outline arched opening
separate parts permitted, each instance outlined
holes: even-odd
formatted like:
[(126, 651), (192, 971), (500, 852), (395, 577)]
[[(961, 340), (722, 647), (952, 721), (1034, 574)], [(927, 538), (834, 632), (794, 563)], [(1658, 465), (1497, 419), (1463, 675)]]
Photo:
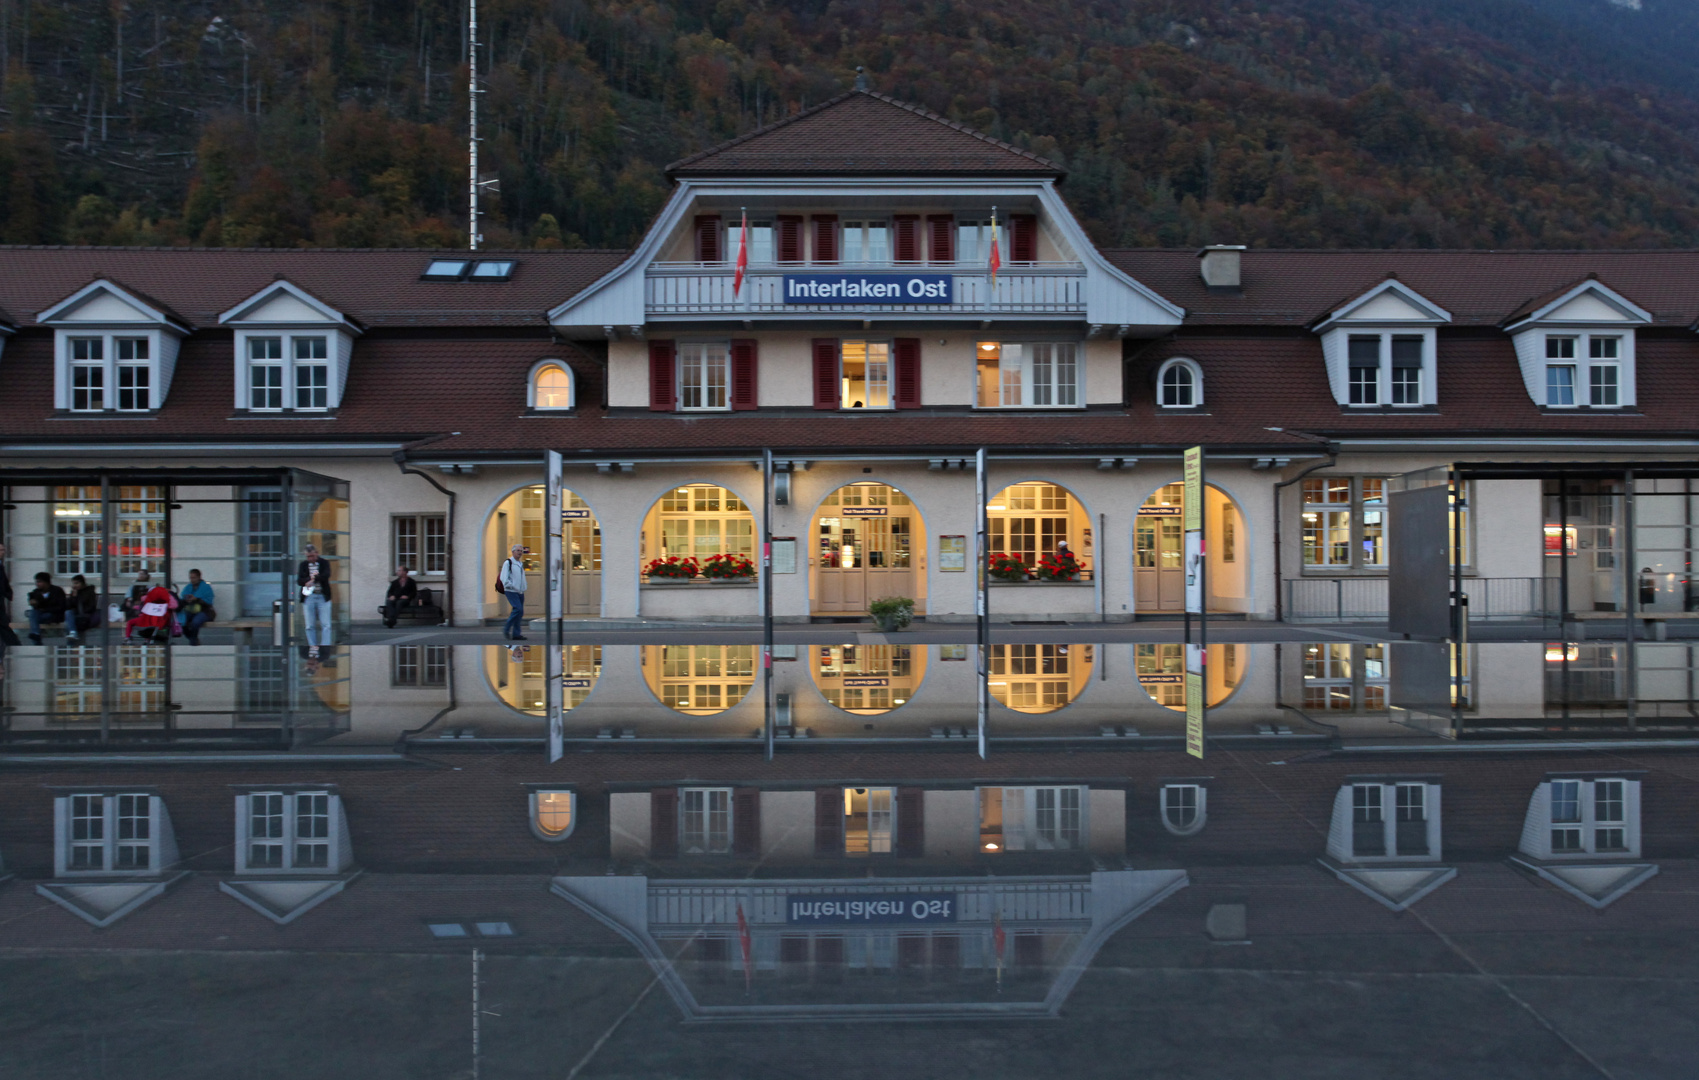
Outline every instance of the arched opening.
[[(491, 688), (499, 699), (515, 710), (538, 716), (546, 715), (547, 706), (547, 684), (546, 651), (542, 646), (485, 646), (484, 662), (485, 674)], [(563, 672), (562, 706), (569, 711), (582, 704), (590, 695), (600, 675), (603, 649), (598, 645), (562, 646)]]
[[(1175, 481), (1158, 488), (1144, 502), (1135, 520), (1134, 551), (1134, 584), (1136, 608), (1139, 612), (1180, 611), (1184, 610), (1184, 483)], [(1209, 611), (1240, 612), (1249, 610), (1248, 550), (1245, 541), (1244, 516), (1232, 498), (1212, 485), (1205, 485), (1205, 547), (1208, 557), (1206, 605)]]
[[(1135, 672), (1141, 686), (1154, 701), (1170, 709), (1183, 712), (1185, 708), (1185, 645), (1181, 643), (1152, 643), (1134, 645)], [(1213, 708), (1227, 700), (1240, 685), (1249, 656), (1249, 645), (1217, 644), (1209, 646), (1205, 668), (1207, 684), (1206, 705)]]
[(878, 715), (901, 707), (911, 698), (924, 679), (926, 663), (926, 648), (894, 645), (816, 646), (812, 676), (821, 694), (833, 706), (857, 715)]
[[(499, 503), (486, 524), (484, 581), (494, 581), (513, 544), (524, 548), (527, 619), (546, 615), (546, 576), (543, 569), (547, 553), (547, 491), (541, 484), (516, 490)], [(561, 490), (562, 546), (564, 564), (562, 614), (568, 616), (599, 616), (601, 612), (601, 532), (593, 510), (575, 491)], [(484, 617), (501, 618), (507, 614), (506, 601), (485, 590)]]
[(1075, 701), (1089, 682), (1094, 663), (1094, 645), (1009, 644), (990, 646), (989, 681), (990, 694), (997, 702), (1017, 712), (1039, 714), (1060, 710)]
[(576, 793), (570, 790), (534, 790), (530, 796), (531, 810), (530, 819), (532, 831), (538, 838), (552, 842), (566, 839), (573, 833), (577, 822), (576, 803)]
[(700, 566), (712, 555), (727, 554), (753, 559), (755, 552), (755, 521), (747, 505), (731, 489), (709, 484), (690, 484), (668, 490), (651, 507), (646, 517), (642, 534), (640, 568), (646, 568), (654, 559), (694, 559)]
[(1036, 571), (1046, 555), (1057, 556), (1064, 550), (1069, 551), (1082, 569), (1076, 580), (1090, 580), (1093, 570), (1094, 532), (1090, 516), (1081, 502), (1067, 489), (1059, 485), (1041, 482), (1026, 482), (1007, 487), (993, 496), (987, 506), (989, 533), (989, 551), (993, 557), (1000, 554), (1015, 558), (1030, 571)]
[(687, 715), (706, 716), (726, 711), (741, 702), (751, 689), (755, 678), (756, 645), (661, 645), (642, 647), (642, 661), (645, 680), (652, 693), (667, 707)]
[(891, 595), (915, 599), (917, 612), (924, 613), (925, 576), (919, 564), (926, 545), (923, 520), (905, 493), (886, 484), (869, 482), (847, 485), (829, 494), (817, 512), (813, 573), (812, 604), (814, 614), (866, 613), (870, 601)]
[(532, 397), (532, 408), (543, 410), (562, 410), (572, 408), (574, 404), (571, 375), (564, 365), (557, 362), (547, 362), (540, 365), (533, 374)]

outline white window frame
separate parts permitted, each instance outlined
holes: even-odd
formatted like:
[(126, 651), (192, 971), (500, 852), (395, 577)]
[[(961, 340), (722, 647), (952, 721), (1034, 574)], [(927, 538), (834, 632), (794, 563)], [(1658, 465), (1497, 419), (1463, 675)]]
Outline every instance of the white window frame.
[[(246, 381), (248, 388), (247, 405), (249, 412), (283, 412), (288, 404), (288, 363), (285, 359), (285, 343), (282, 335), (254, 334), (245, 338), (244, 349), (246, 356)], [(275, 404), (256, 405), (255, 389), (263, 389), (269, 397), (275, 396)], [(268, 354), (274, 344), (276, 356), (255, 357), (256, 346), (263, 343)], [(264, 370), (267, 374), (265, 386), (258, 386), (255, 375), (257, 370)]]
[[(1556, 326), (1527, 331), (1517, 336), (1517, 348), (1531, 395), (1540, 407), (1559, 411), (1582, 410), (1614, 411), (1633, 408), (1636, 403), (1635, 329), (1631, 325), (1609, 327), (1583, 326), (1576, 327)], [(1594, 370), (1614, 372), (1615, 403), (1595, 403), (1593, 399)], [(1551, 381), (1553, 368), (1572, 368), (1572, 402), (1554, 402)], [(1560, 342), (1569, 342), (1573, 356), (1555, 356), (1550, 354), (1561, 349)], [(1599, 351), (1614, 350), (1615, 356), (1593, 356), (1595, 349)]]
[[(326, 326), (300, 329), (237, 329), (236, 355), (239, 359), (238, 411), (245, 413), (322, 414), (340, 407), (339, 360), (344, 344), (337, 329)], [(254, 406), (255, 368), (281, 370), (280, 406)], [(280, 357), (255, 359), (252, 342), (277, 340)], [(322, 390), (323, 404), (301, 405), (302, 389)], [(323, 344), (323, 356), (301, 355), (315, 339)], [(313, 386), (309, 375), (315, 369), (323, 370), (323, 385)]]
[[(139, 327), (123, 329), (97, 329), (61, 328), (56, 331), (59, 381), (63, 389), (63, 409), (76, 414), (125, 413), (143, 415), (157, 411), (161, 407), (164, 390), (162, 363), (163, 331)], [(98, 408), (77, 408), (75, 375), (78, 370), (99, 372), (101, 404)], [(120, 408), (122, 371), (141, 372), (145, 382), (146, 408)], [(83, 360), (73, 358), (77, 342), (91, 341), (99, 343), (99, 357)], [(120, 342), (136, 342), (141, 344), (146, 354), (144, 358), (119, 360)]]
[[(984, 800), (996, 791), (1002, 800), (1001, 844), (994, 850), (988, 848), (982, 838), (978, 846), (981, 854), (998, 855), (1010, 852), (1053, 851), (1090, 851), (1090, 789), (1084, 785), (1021, 785), (1017, 786), (984, 786), (976, 789), (976, 810), (979, 822), (984, 820)], [(1066, 843), (1067, 817), (1070, 813), (1074, 817), (1073, 843)], [(1069, 794), (1078, 802), (1071, 808), (1064, 805)], [(1013, 820), (1011, 808), (1019, 808), (1019, 822)], [(1045, 827), (1046, 815), (1050, 821), (1049, 829)], [(1043, 805), (1047, 797), (1050, 801), (1048, 806)]]
[[(1317, 474), (1300, 483), (1299, 554), (1301, 573), (1309, 574), (1360, 571), (1386, 572), (1388, 566), (1389, 514), (1389, 479), (1381, 477)], [(1328, 538), (1334, 526), (1326, 517), (1335, 514), (1347, 514), (1347, 560), (1331, 562), (1332, 545)], [(1323, 539), (1316, 547), (1318, 562), (1306, 562), (1310, 549), (1305, 543), (1306, 534), (1311, 528), (1311, 514)], [(1379, 527), (1378, 561), (1370, 561), (1363, 543), (1373, 527)], [(1347, 498), (1341, 501), (1311, 498), (1312, 491), (1318, 489), (1331, 496), (1340, 481), (1345, 481)]]
[[(844, 818), (841, 830), (844, 855), (858, 857), (887, 856), (895, 854), (898, 835), (898, 788), (890, 785), (878, 786), (848, 786), (843, 789)], [(859, 791), (867, 801), (867, 833), (868, 849), (864, 852), (849, 852), (849, 823), (852, 797)], [(876, 792), (882, 794), (886, 803), (884, 810), (876, 813), (874, 806)]]
[[(1618, 776), (1578, 777), (1555, 776), (1543, 781), (1536, 793), (1524, 830), (1522, 849), (1525, 854), (1552, 861), (1593, 860), (1604, 858), (1639, 858), (1641, 851), (1640, 810), (1640, 780)], [(1613, 820), (1598, 816), (1600, 785), (1620, 785), (1621, 819)], [(1573, 788), (1578, 798), (1576, 820), (1557, 821), (1559, 785)], [(1600, 832), (1609, 829), (1622, 829), (1623, 843), (1619, 846), (1600, 845)], [(1556, 842), (1559, 831), (1577, 834), (1575, 847), (1559, 847)]]
[[(1336, 795), (1333, 820), (1329, 838), (1329, 854), (1343, 863), (1363, 864), (1432, 863), (1442, 858), (1441, 784), (1419, 777), (1404, 778), (1394, 777), (1385, 779), (1359, 779), (1343, 784)], [(1356, 821), (1364, 794), (1378, 795), (1378, 822), (1368, 823), (1381, 825), (1381, 842), (1376, 854), (1358, 854), (1355, 849)], [(1427, 851), (1405, 853), (1399, 849), (1397, 838), (1400, 816), (1412, 798), (1420, 802), (1423, 813), (1423, 837)]]
[[(1434, 404), (1437, 400), (1433, 390), (1436, 368), (1437, 336), (1432, 329), (1418, 326), (1398, 327), (1366, 327), (1347, 324), (1329, 332), (1340, 336), (1336, 346), (1342, 350), (1341, 362), (1344, 376), (1340, 404), (1351, 409), (1412, 409)], [(1421, 354), (1414, 400), (1396, 400), (1400, 395), (1394, 377), (1394, 342), (1401, 339), (1419, 341)], [(1366, 381), (1358, 378), (1355, 372), (1371, 370), (1365, 366), (1352, 366), (1350, 355), (1352, 339), (1373, 339), (1377, 342), (1374, 376)], [(1408, 369), (1411, 365), (1402, 365), (1400, 369)]]
[[(530, 792), (528, 798), (528, 822), (533, 835), (546, 842), (558, 842), (566, 840), (575, 832), (580, 817), (577, 796), (575, 790), (563, 788), (539, 788)], [(567, 805), (568, 823), (564, 829), (552, 833), (542, 827), (540, 818), (543, 796), (554, 797), (565, 796)]]
[[(176, 850), (162, 799), (150, 792), (119, 789), (100, 789), (67, 793), (55, 799), (55, 877), (155, 877), (176, 862)], [(100, 866), (76, 866), (77, 849), (98, 851)], [(85, 816), (78, 811), (90, 809), (88, 800), (101, 799), (97, 815)], [(120, 812), (135, 809), (136, 799), (147, 800), (142, 814)], [(93, 826), (77, 837), (79, 821), (91, 822)]]
[[(1085, 350), (1083, 343), (1076, 341), (988, 341), (976, 338), (974, 408), (979, 409), (1010, 408), (1060, 410), (1084, 408), (1084, 384)], [(991, 356), (980, 347), (987, 344), (998, 345), (997, 364), (995, 368), (997, 388), (996, 403), (988, 403), (985, 389), (980, 385), (982, 354), (988, 362)], [(1035, 380), (1044, 368), (1049, 368), (1050, 376), (1041, 387)], [(1072, 368), (1072, 380), (1066, 380), (1059, 377), (1064, 368)], [(1043, 396), (1052, 400), (1042, 403), (1031, 403), (1031, 399)], [(1040, 355), (1040, 350), (1053, 350), (1048, 358)], [(1058, 350), (1065, 350), (1072, 353), (1064, 359)], [(1071, 401), (1055, 400), (1071, 396)]]
[[(867, 388), (858, 411), (892, 411), (895, 407), (895, 355), (894, 344), (890, 339), (846, 338), (839, 341), (839, 409), (851, 411), (854, 407), (845, 376), (845, 352), (851, 345), (864, 348), (864, 365), (863, 386)], [(884, 349), (883, 380), (875, 380), (870, 377), (876, 364), (873, 351), (878, 348)], [(884, 404), (873, 405), (873, 387), (882, 384), (884, 391)]]
[[(1161, 786), (1158, 799), (1158, 812), (1164, 828), (1170, 833), (1177, 836), (1190, 836), (1201, 832), (1207, 823), (1207, 787), (1198, 783), (1168, 783)], [(1192, 801), (1192, 820), (1187, 823), (1176, 822), (1171, 815), (1172, 810), (1184, 810), (1183, 799), (1189, 794)], [(1170, 793), (1176, 793), (1176, 804), (1171, 804)]]
[[(235, 862), (237, 873), (245, 875), (277, 875), (336, 874), (345, 869), (348, 859), (346, 826), (340, 795), (332, 788), (300, 788), (277, 787), (244, 789), (236, 795), (236, 845)], [(276, 799), (282, 817), (278, 836), (255, 836), (253, 832), (255, 800)], [(312, 830), (302, 833), (302, 799), (323, 799), (323, 836)], [(253, 848), (258, 843), (281, 845), (281, 857), (277, 865), (255, 865)], [(301, 849), (309, 846), (324, 851), (323, 863), (301, 859)]]
[[(675, 372), (677, 409), (684, 412), (722, 412), (731, 410), (731, 347), (730, 340), (704, 340), (681, 341), (676, 345)], [(698, 404), (686, 404), (690, 386), (687, 376), (694, 370), (699, 379), (700, 398)], [(713, 385), (712, 376), (715, 359), (708, 351), (719, 349), (718, 366), (720, 381), (717, 388)], [(716, 388), (719, 396), (717, 404), (713, 399)]]
[[(1167, 410), (1199, 409), (1204, 404), (1203, 379), (1201, 368), (1193, 359), (1181, 357), (1175, 357), (1164, 362), (1158, 370), (1156, 381), (1156, 395), (1158, 407)], [(1169, 374), (1174, 371), (1186, 371), (1190, 377), (1190, 400), (1185, 403), (1170, 403), (1167, 399), (1167, 381)]]
[[(893, 261), (894, 234), (889, 219), (876, 216), (859, 216), (854, 220), (841, 221), (840, 226), (840, 265), (887, 266)], [(873, 241), (880, 230), (883, 234), (883, 251), (875, 247)], [(851, 259), (852, 250), (858, 257)]]
[[(727, 855), (732, 852), (735, 835), (733, 788), (728, 787), (683, 787), (678, 790), (678, 820), (677, 827), (678, 849), (680, 855)], [(723, 839), (713, 825), (713, 817), (717, 812), (713, 803), (721, 797), (724, 801), (724, 823)], [(701, 837), (700, 846), (693, 849), (687, 837)], [(691, 807), (692, 796), (701, 801), (700, 807)]]
[[(576, 378), (571, 366), (559, 358), (545, 358), (535, 363), (528, 374), (527, 385), (527, 406), (534, 410), (551, 412), (572, 410), (576, 405)], [(564, 404), (545, 405), (541, 403), (539, 395), (539, 382), (543, 375), (552, 368), (563, 373), (566, 379), (566, 399)]]

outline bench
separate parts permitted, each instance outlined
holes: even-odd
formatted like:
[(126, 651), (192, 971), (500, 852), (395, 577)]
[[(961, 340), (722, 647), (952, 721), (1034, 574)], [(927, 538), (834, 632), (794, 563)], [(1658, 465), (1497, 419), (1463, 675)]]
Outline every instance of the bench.
[[(441, 624), (444, 620), (444, 610), (436, 600), (434, 590), (420, 586), (412, 606), (400, 606), (397, 610), (397, 622), (406, 621), (413, 623)], [(377, 609), (380, 618), (384, 616), (385, 608), (381, 603)]]

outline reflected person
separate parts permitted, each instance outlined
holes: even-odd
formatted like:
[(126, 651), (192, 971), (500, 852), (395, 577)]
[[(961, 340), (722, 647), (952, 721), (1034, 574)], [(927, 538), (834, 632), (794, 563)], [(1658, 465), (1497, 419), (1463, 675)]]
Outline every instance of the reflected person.
[(184, 635), (192, 647), (200, 645), (199, 636), (202, 627), (216, 618), (214, 606), (214, 589), (203, 579), (200, 569), (190, 569), (188, 584), (181, 590), (179, 618), (182, 622)]

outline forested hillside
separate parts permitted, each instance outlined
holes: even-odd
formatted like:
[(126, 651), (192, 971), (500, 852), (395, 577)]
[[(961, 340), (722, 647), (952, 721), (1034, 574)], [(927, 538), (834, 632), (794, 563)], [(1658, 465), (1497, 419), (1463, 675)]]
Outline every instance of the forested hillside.
[[(1699, 94), (1687, 50), (1696, 24), (1691, 2), (1464, 0), (1262, 0), (481, 0), (483, 169), (500, 184), (486, 203), (489, 245), (622, 247), (632, 242), (666, 194), (664, 163), (839, 93), (864, 64), (874, 87), (1063, 162), (1068, 200), (1103, 245), (1237, 243), (1289, 246), (1699, 246)], [(396, 246), (464, 243), (466, 86), (464, 0), (0, 0), (4, 93), (0, 147), (0, 240), (16, 243)]]

